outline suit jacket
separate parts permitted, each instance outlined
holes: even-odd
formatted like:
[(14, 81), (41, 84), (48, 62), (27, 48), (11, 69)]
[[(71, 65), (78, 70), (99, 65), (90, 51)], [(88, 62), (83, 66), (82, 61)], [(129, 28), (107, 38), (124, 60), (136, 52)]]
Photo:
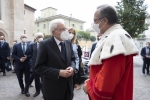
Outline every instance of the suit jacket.
[(94, 50), (96, 46), (97, 42), (93, 44), (92, 45), (90, 56), (91, 58), (92, 53)]
[[(146, 58), (146, 47), (144, 47), (143, 49), (142, 47), (141, 54), (141, 55), (144, 61)], [(150, 47), (149, 49), (149, 56), (150, 54)]]
[(32, 43), (31, 46), (31, 53), (32, 51), (31, 60), (31, 66), (33, 70), (35, 65), (38, 49), (37, 46), (37, 41), (36, 43)]
[(0, 56), (1, 58), (5, 58), (5, 59), (10, 56), (10, 51), (9, 44), (6, 42), (4, 42), (1, 48), (1, 45), (0, 48)]
[(24, 53), (23, 52), (21, 43), (18, 43), (14, 45), (13, 48), (12, 56), (15, 60), (15, 64), (16, 64), (15, 68), (18, 69), (22, 69), (23, 67), (30, 68), (31, 64), (30, 60), (31, 56), (31, 48), (30, 44), (27, 43), (26, 47), (26, 51), (25, 54), (27, 57), (27, 58), (24, 62), (20, 62), (20, 58), (23, 57), (24, 57)]
[(70, 66), (72, 66), (75, 70), (75, 64), (72, 62), (70, 61), (74, 58), (74, 54), (72, 49), (72, 45), (70, 41), (64, 41), (66, 50), (66, 57), (67, 61), (64, 61), (64, 60), (59, 49), (57, 44), (56, 43), (53, 36), (50, 38), (45, 40), (41, 42), (40, 43), (37, 56), (35, 68), (35, 71), (39, 74), (43, 76), (44, 76), (43, 81), (43, 92), (44, 98), (46, 98), (48, 100), (62, 100), (63, 96), (64, 97), (67, 90), (68, 84), (70, 89), (71, 95), (73, 98), (73, 83), (72, 76), (68, 78), (60, 77), (59, 74), (60, 69), (65, 69)]

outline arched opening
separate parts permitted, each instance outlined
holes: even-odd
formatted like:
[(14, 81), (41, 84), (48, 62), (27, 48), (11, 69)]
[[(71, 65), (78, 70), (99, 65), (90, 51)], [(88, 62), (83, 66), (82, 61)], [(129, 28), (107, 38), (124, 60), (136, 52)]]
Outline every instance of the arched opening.
[(8, 40), (8, 36), (6, 32), (5, 30), (4, 32), (4, 30), (0, 28), (0, 37), (1, 35), (5, 37), (5, 41), (10, 42)]

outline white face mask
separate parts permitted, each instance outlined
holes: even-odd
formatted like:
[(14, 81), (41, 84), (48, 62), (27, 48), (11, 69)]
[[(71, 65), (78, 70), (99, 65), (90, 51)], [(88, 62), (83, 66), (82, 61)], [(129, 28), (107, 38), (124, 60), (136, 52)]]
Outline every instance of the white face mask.
[(23, 43), (27, 42), (27, 38), (22, 38), (22, 42), (25, 42)]
[(60, 35), (61, 40), (64, 40), (62, 41), (67, 40), (68, 40), (69, 33), (66, 29), (66, 31), (63, 31)]
[(0, 42), (4, 42), (4, 40), (0, 40)]
[(99, 25), (100, 25), (100, 23), (104, 20), (102, 19), (99, 24), (97, 24), (93, 23), (92, 26), (93, 30), (98, 33), (96, 34), (98, 34), (101, 32), (99, 31), (103, 28), (104, 24), (100, 30)]
[(43, 41), (43, 38), (39, 38), (38, 41), (39, 42)]
[(16, 44), (16, 42), (13, 42), (13, 44)]
[(70, 33), (68, 37), (69, 41), (70, 40), (74, 37), (74, 34)]

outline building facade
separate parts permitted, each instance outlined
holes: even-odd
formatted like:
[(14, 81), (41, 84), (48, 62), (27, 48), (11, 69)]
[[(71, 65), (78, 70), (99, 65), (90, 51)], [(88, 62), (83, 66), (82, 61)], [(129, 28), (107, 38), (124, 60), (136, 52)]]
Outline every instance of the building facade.
[(24, 5), (24, 0), (0, 0), (0, 35), (3, 35), (8, 43), (9, 43), (12, 48), (13, 44), (13, 41), (16, 40), (19, 42), (20, 40), (20, 35), (22, 34), (26, 34), (28, 36), (28, 40), (30, 41), (33, 40), (34, 28), (34, 12), (37, 10), (33, 8), (25, 4)]
[(76, 31), (77, 30), (83, 30), (83, 24), (86, 22), (72, 17), (71, 17), (60, 14), (57, 15), (57, 9), (50, 7), (46, 8), (41, 10), (41, 17), (37, 19), (36, 18), (35, 25), (35, 32), (41, 32), (45, 34), (43, 35), (47, 35), (51, 34), (49, 32), (49, 25), (50, 21), (56, 19), (60, 19), (58, 18), (64, 19), (65, 23), (66, 26), (69, 27), (74, 27)]

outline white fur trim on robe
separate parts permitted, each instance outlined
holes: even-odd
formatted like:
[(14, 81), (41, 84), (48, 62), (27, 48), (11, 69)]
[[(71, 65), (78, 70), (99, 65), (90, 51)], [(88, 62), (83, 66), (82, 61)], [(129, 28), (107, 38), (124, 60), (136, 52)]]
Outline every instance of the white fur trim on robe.
[(104, 33), (100, 40), (97, 44), (95, 49), (92, 54), (91, 58), (88, 64), (89, 65), (98, 65), (102, 64), (102, 60), (107, 59), (114, 56), (121, 54), (124, 54), (125, 56), (133, 54), (138, 54), (139, 52), (139, 51), (130, 35), (118, 24), (116, 24), (114, 25)]

